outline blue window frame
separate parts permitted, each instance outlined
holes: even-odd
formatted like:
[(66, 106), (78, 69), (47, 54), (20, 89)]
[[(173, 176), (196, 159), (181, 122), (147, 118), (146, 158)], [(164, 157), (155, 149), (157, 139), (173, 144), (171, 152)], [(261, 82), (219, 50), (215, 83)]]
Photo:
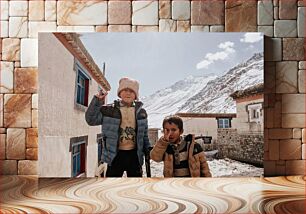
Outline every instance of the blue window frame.
[(78, 74), (77, 89), (77, 103), (84, 105), (85, 103), (85, 80), (86, 80), (83, 75), (79, 72)]
[(230, 118), (219, 118), (217, 119), (218, 123), (218, 128), (231, 128)]
[(75, 66), (77, 72), (76, 89), (76, 103), (77, 103), (84, 106), (88, 106), (89, 87), (89, 82), (90, 78), (85, 72), (81, 65), (77, 62), (76, 61)]
[(74, 157), (72, 157), (73, 163), (73, 177), (77, 176), (77, 175), (81, 174), (81, 144), (77, 144), (79, 145), (74, 145), (72, 150), (73, 150), (72, 156)]
[(88, 140), (88, 136), (83, 136), (79, 137), (74, 137), (70, 139), (70, 147), (69, 151), (71, 152), (71, 175), (72, 177), (76, 177), (84, 173), (86, 174), (86, 154), (87, 148), (86, 150)]

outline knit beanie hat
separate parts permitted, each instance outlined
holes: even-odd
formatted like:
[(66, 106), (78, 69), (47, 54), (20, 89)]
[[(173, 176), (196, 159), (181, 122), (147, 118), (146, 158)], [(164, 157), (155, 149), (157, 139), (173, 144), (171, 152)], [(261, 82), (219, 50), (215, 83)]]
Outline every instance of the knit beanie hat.
[(119, 80), (119, 86), (117, 92), (118, 97), (120, 93), (123, 89), (124, 89), (128, 88), (132, 90), (135, 94), (136, 95), (136, 99), (138, 99), (139, 93), (139, 84), (136, 80), (128, 78), (129, 77), (124, 77)]

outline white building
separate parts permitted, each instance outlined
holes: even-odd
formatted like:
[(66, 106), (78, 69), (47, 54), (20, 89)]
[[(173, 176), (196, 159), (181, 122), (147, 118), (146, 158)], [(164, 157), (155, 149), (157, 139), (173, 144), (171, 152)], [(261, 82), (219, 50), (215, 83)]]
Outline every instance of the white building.
[(243, 90), (237, 91), (230, 95), (236, 102), (237, 116), (237, 129), (238, 133), (243, 134), (243, 133), (250, 134), (263, 134), (264, 127), (263, 118), (264, 113), (263, 112), (263, 104), (264, 100), (263, 91), (263, 83), (261, 83)]
[(98, 160), (98, 152), (101, 141), (100, 138), (101, 126), (96, 126), (92, 127), (88, 126), (85, 120), (85, 112), (93, 96), (101, 89), (109, 91), (110, 86), (104, 75), (84, 47), (77, 34), (67, 33), (43, 33), (39, 35), (39, 120), (38, 136), (39, 142), (38, 165), (39, 177), (93, 177)]
[(236, 118), (236, 114), (224, 113), (177, 113), (176, 115), (180, 116), (182, 118), (184, 126), (184, 134), (194, 134), (197, 136), (211, 136), (213, 140), (218, 138), (217, 137), (217, 129), (220, 128), (235, 128)]

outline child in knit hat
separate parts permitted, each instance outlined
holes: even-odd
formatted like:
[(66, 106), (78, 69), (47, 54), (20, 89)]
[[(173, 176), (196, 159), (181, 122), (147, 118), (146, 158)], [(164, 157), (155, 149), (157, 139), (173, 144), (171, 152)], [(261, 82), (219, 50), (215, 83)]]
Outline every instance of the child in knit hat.
[(85, 115), (87, 123), (92, 126), (98, 125), (102, 125), (102, 133), (104, 144), (102, 154), (102, 161), (108, 164), (106, 173), (106, 177), (122, 177), (124, 171), (126, 171), (128, 177), (141, 177), (144, 153), (148, 150), (150, 144), (148, 136), (148, 127), (147, 114), (140, 101), (137, 101), (139, 96), (139, 84), (137, 81), (130, 78), (125, 77), (120, 79), (117, 94), (120, 99), (113, 102), (114, 104), (102, 105), (107, 93), (100, 92), (94, 96), (87, 110)]
[(150, 153), (151, 159), (157, 162), (164, 161), (164, 177), (211, 177), (211, 175), (208, 164), (207, 165), (205, 154), (201, 146), (195, 142), (194, 135), (187, 135), (184, 139), (181, 135), (183, 134), (183, 122), (181, 118), (177, 116), (167, 116), (163, 121), (163, 130), (164, 134), (156, 143)]

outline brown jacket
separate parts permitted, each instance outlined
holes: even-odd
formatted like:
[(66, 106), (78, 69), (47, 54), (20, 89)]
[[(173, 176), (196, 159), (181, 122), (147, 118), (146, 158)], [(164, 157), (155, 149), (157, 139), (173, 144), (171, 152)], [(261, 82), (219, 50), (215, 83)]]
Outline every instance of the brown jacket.
[[(201, 152), (197, 154), (193, 155), (194, 146), (195, 144), (194, 140), (193, 140), (190, 145), (188, 152), (189, 153), (188, 158), (188, 163), (191, 176), (192, 177), (211, 177), (211, 175), (208, 164), (207, 163), (204, 151)], [(155, 161), (158, 162), (164, 161), (164, 177), (173, 177), (173, 155), (171, 154), (166, 153), (167, 147), (169, 143), (169, 142), (163, 140), (163, 138), (160, 138), (156, 143), (154, 147), (151, 151), (150, 154), (150, 158)]]

